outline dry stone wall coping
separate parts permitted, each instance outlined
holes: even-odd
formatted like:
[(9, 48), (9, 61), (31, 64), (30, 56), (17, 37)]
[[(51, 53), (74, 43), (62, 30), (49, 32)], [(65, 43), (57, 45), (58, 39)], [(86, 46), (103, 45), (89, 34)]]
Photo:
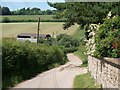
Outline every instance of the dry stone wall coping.
[(104, 61), (105, 60), (109, 62), (111, 62), (115, 64), (120, 65), (120, 58), (112, 58), (104, 57)]

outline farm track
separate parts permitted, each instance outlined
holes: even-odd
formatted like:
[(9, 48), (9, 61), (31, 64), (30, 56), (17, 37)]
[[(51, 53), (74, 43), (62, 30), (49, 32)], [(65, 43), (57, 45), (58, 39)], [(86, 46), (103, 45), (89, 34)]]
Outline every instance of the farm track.
[(69, 62), (64, 65), (61, 66), (57, 68), (52, 69), (36, 76), (35, 78), (25, 81), (19, 84), (15, 87), (13, 88), (73, 88), (73, 84), (75, 76), (81, 74), (87, 73), (87, 68), (82, 68), (80, 67), (82, 63), (82, 62), (78, 57), (73, 55), (74, 54), (69, 54), (67, 55)]

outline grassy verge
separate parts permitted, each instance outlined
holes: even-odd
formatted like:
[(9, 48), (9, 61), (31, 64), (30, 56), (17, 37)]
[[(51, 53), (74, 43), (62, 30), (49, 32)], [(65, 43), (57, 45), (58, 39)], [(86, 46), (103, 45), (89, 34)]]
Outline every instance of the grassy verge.
[[(79, 27), (73, 35), (73, 37), (79, 40), (80, 41), (80, 45), (77, 51), (73, 53), (80, 58), (83, 62), (82, 67), (87, 67), (88, 66), (88, 62), (87, 55), (83, 53), (87, 52), (86, 51), (85, 43), (84, 43), (83, 39), (85, 38), (84, 34), (84, 30), (83, 30), (80, 28)], [(96, 83), (92, 77), (91, 79), (90, 73), (86, 73), (88, 74), (79, 75), (75, 77), (74, 84), (74, 88), (99, 88), (99, 85), (95, 84)]]
[(83, 30), (80, 28), (79, 27), (73, 35), (73, 37), (74, 37), (80, 41), (80, 45), (78, 51), (74, 52), (74, 54), (80, 58), (83, 62), (83, 65), (81, 66), (86, 67), (88, 65), (87, 62), (87, 55), (83, 54), (86, 52), (86, 48), (83, 40), (84, 38), (84, 30)]
[(73, 37), (79, 40), (80, 42), (81, 40), (84, 36), (84, 30), (80, 28), (80, 25), (79, 28), (74, 32)]
[(85, 67), (89, 66), (88, 65), (88, 62), (87, 55), (86, 55), (83, 53), (87, 51), (86, 50), (85, 45), (80, 45), (78, 51), (74, 52), (74, 54), (80, 58), (83, 62), (82, 66)]
[(88, 74), (79, 75), (75, 77), (74, 84), (74, 88), (100, 88), (100, 85), (96, 84), (95, 80), (90, 76), (90, 73), (86, 73)]

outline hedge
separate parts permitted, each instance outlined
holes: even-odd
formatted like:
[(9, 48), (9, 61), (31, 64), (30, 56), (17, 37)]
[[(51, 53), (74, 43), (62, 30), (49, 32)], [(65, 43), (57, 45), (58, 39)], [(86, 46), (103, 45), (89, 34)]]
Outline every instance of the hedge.
[[(6, 23), (19, 22), (38, 22), (38, 20), (34, 20), (30, 19), (26, 20), (10, 20), (9, 18), (5, 17), (6, 18), (2, 18), (4, 19), (0, 21), (2, 23)], [(41, 20), (41, 22), (65, 22), (65, 20)]]
[(28, 79), (36, 74), (49, 69), (54, 67), (54, 64), (64, 64), (66, 61), (66, 56), (62, 50), (57, 47), (53, 46), (50, 46), (38, 45), (34, 43), (25, 42), (21, 42), (14, 40), (3, 40), (2, 49), (2, 69), (3, 77), (3, 81), (4, 83), (4, 78), (9, 78), (15, 76), (19, 76), (21, 79), (21, 81), (27, 79)]

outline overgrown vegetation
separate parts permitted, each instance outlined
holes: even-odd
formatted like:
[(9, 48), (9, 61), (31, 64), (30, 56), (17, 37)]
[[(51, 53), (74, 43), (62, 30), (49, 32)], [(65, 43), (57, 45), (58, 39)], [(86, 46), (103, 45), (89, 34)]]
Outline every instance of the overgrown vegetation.
[(87, 55), (85, 54), (86, 52), (85, 41), (84, 43), (85, 36), (85, 32), (80, 26), (73, 35), (75, 39), (76, 38), (79, 42), (79, 46), (77, 51), (73, 53), (80, 58), (83, 62), (82, 66), (85, 67), (88, 65)]
[(56, 39), (57, 39), (57, 45), (61, 47), (63, 48), (61, 49), (63, 49), (65, 53), (72, 53), (78, 50), (79, 45), (79, 41), (72, 36), (70, 36), (65, 34), (61, 34), (59, 35), (58, 35)]
[(119, 58), (120, 56), (120, 24), (119, 20), (120, 22), (120, 17), (118, 16), (116, 17), (114, 17), (110, 19), (106, 19), (104, 23), (100, 26), (99, 30), (96, 32), (96, 36), (95, 38), (96, 42), (95, 43), (96, 45), (96, 49), (94, 55), (95, 53), (95, 56), (100, 58), (101, 57), (108, 57)]
[(84, 43), (82, 41), (84, 40), (85, 36), (85, 32), (81, 27), (80, 25), (79, 28), (74, 32), (72, 36), (76, 39), (81, 43)]
[(88, 59), (86, 53), (85, 55), (86, 49), (85, 45), (83, 45), (81, 44), (76, 52), (73, 53), (80, 58), (83, 62), (84, 63), (80, 66), (85, 67), (89, 66), (88, 65)]
[(67, 48), (72, 47), (78, 47), (79, 45), (79, 41), (73, 37), (68, 35), (62, 34), (61, 34), (57, 36), (57, 44), (61, 46), (63, 46)]
[[(74, 88), (96, 88), (100, 88), (100, 85), (96, 84), (95, 80), (90, 76), (90, 73), (86, 73), (88, 74), (79, 75), (75, 77), (74, 84)], [(76, 90), (77, 89), (75, 89), (75, 90)], [(88, 90), (89, 90), (90, 89), (88, 89)]]
[(60, 34), (55, 38), (50, 38), (46, 40), (47, 39), (41, 39), (40, 37), (39, 43), (52, 46), (57, 46), (63, 50), (65, 54), (66, 53), (71, 53), (78, 50), (79, 45), (79, 41), (72, 36), (64, 34)]
[(64, 64), (66, 61), (66, 54), (59, 48), (55, 46), (38, 45), (34, 43), (24, 42), (20, 42), (13, 40), (9, 40), (4, 39), (2, 45), (2, 65), (3, 83), (3, 88), (14, 86), (16, 84), (22, 81), (30, 78), (41, 72), (52, 68), (56, 66), (57, 65)]
[(3, 23), (7, 23), (11, 22), (9, 18), (8, 17), (4, 17), (2, 21)]

